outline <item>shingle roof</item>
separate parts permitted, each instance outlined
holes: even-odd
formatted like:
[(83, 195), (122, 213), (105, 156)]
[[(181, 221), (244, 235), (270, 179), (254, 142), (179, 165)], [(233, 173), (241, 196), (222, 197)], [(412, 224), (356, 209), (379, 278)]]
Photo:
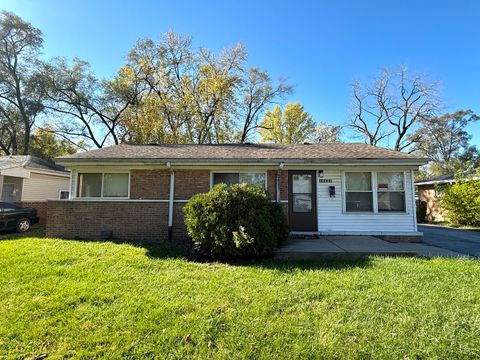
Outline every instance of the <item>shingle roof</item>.
[(425, 160), (412, 155), (362, 143), (321, 143), (319, 144), (229, 144), (213, 145), (196, 145), (192, 144), (178, 145), (131, 145), (123, 144), (74, 154), (56, 159), (62, 163), (66, 163), (80, 161), (84, 162), (107, 161), (121, 161), (136, 160), (151, 161), (218, 162), (222, 161), (243, 162), (248, 161), (252, 162), (281, 161), (296, 161), (311, 162), (333, 160), (404, 160), (423, 164)]
[(26, 167), (34, 169), (45, 170), (61, 171), (65, 171), (64, 167), (53, 162), (29, 155), (8, 155), (6, 156), (0, 156), (0, 170), (4, 170), (17, 167)]

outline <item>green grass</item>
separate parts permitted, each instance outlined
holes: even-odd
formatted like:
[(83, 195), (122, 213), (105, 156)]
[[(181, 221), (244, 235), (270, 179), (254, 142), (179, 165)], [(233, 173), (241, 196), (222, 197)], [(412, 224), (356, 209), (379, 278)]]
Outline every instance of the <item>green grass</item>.
[(64, 358), (224, 358), (362, 358), (406, 359), (423, 358), (480, 358), (480, 263), (472, 260), (389, 258), (372, 258), (360, 261), (330, 262), (285, 262), (269, 261), (247, 264), (196, 263), (168, 255), (160, 249), (145, 248), (124, 244), (33, 238), (3, 239), (0, 244), (0, 358), (21, 359), (47, 354), (49, 359)]

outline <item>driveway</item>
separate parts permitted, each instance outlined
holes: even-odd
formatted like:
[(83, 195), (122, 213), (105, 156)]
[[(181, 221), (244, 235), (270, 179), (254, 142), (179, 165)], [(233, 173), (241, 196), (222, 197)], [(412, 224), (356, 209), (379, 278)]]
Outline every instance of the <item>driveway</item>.
[(475, 231), (463, 230), (427, 225), (419, 225), (418, 230), (424, 233), (423, 242), (427, 244), (450, 250), (475, 257), (480, 257), (480, 232)]

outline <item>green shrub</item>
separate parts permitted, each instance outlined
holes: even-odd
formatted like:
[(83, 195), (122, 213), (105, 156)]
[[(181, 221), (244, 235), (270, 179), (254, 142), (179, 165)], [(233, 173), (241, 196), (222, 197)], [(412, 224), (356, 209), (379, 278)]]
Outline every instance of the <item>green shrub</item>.
[(214, 259), (224, 260), (238, 258), (258, 258), (271, 256), (278, 245), (287, 239), (289, 231), (286, 218), (279, 204), (271, 201), (265, 191), (258, 187), (242, 184), (237, 184), (230, 186), (218, 184), (210, 192), (203, 194), (198, 194), (191, 198), (184, 208), (186, 228), (194, 243), (194, 248), (201, 254)]
[(424, 223), (426, 219), (427, 207), (427, 203), (424, 201), (417, 200), (416, 203), (416, 212), (417, 222), (420, 223)]
[(459, 176), (454, 184), (443, 187), (440, 199), (442, 207), (446, 213), (449, 220), (454, 224), (461, 225), (480, 226), (480, 180), (475, 180), (471, 177), (467, 179), (461, 179)]

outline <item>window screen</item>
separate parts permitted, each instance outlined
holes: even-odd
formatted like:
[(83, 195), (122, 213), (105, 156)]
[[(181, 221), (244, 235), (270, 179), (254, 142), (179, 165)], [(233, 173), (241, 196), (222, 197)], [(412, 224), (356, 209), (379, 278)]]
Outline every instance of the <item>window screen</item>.
[(346, 172), (345, 177), (346, 187), (345, 185), (346, 208), (346, 212), (373, 212), (373, 195), (371, 177), (371, 172)]
[(378, 208), (378, 212), (401, 211), (405, 211), (405, 202), (404, 179), (404, 174), (401, 172), (378, 172), (377, 175)]
[(101, 197), (102, 179), (102, 173), (79, 173), (78, 178), (78, 197)]

